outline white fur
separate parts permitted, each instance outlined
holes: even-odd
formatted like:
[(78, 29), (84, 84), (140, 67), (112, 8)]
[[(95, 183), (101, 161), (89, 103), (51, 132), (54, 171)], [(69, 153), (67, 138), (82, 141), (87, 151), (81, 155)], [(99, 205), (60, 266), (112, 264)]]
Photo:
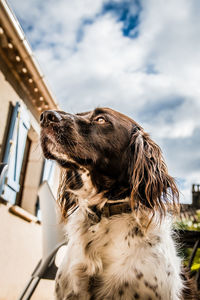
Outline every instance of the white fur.
[[(181, 262), (176, 253), (174, 242), (171, 236), (171, 220), (170, 216), (163, 217), (160, 223), (159, 215), (155, 216), (148, 227), (150, 217), (147, 210), (142, 210), (137, 214), (134, 212), (115, 215), (108, 218), (102, 217), (100, 221), (96, 222), (88, 216), (88, 205), (95, 202), (105, 203), (105, 199), (99, 199), (92, 188), (90, 180), (85, 178), (85, 182), (84, 187), (80, 190), (84, 191), (86, 186), (90, 196), (80, 192), (79, 203), (80, 207), (69, 217), (66, 227), (66, 232), (69, 239), (66, 255), (58, 272), (56, 282), (56, 299), (59, 300), (75, 299), (86, 300), (92, 299), (99, 300), (105, 299), (128, 300), (138, 299), (143, 300), (181, 300), (181, 295), (182, 283), (180, 277), (180, 266)], [(92, 277), (97, 278), (95, 293), (91, 298), (91, 291), (90, 282)]]

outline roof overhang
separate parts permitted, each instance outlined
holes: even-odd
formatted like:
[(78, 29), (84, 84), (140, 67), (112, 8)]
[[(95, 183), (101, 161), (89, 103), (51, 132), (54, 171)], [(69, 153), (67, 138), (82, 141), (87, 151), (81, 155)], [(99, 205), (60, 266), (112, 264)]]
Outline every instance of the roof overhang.
[(0, 0), (0, 54), (15, 77), (18, 82), (25, 93), (29, 102), (30, 102), (37, 116), (44, 110), (49, 109), (59, 109), (58, 104), (50, 91), (44, 77), (44, 75), (41, 71), (39, 66), (34, 56), (30, 46), (21, 27), (14, 14), (10, 8), (5, 0)]

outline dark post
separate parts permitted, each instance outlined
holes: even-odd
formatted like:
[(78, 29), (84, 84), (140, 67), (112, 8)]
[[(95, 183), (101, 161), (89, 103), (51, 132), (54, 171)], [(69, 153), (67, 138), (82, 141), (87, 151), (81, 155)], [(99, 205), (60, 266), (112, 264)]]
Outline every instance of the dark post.
[(200, 209), (200, 184), (193, 184), (192, 187), (192, 206), (197, 209)]

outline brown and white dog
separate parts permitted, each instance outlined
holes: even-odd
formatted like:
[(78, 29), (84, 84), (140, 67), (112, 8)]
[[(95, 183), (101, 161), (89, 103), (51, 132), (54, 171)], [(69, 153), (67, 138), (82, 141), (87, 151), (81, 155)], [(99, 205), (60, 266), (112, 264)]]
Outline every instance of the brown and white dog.
[(62, 264), (58, 271), (55, 291), (57, 300), (101, 300), (105, 299), (126, 300), (140, 299), (145, 300), (178, 300), (183, 299), (182, 291), (183, 287), (180, 268), (181, 263), (176, 251), (172, 236), (171, 223), (171, 212), (178, 208), (178, 191), (173, 178), (169, 175), (159, 147), (153, 142), (143, 128), (130, 118), (109, 108), (98, 108), (93, 111), (74, 115), (60, 111), (44, 111), (41, 116), (41, 144), (46, 158), (56, 160), (62, 167), (63, 171), (58, 200), (69, 241), (66, 254)]

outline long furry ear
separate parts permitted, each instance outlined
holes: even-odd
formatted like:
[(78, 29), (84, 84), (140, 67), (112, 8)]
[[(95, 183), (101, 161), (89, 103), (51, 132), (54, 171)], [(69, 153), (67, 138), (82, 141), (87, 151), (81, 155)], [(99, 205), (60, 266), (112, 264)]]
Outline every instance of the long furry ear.
[(154, 215), (155, 211), (159, 211), (162, 215), (166, 213), (169, 209), (174, 211), (178, 211), (179, 204), (178, 206), (179, 193), (174, 180), (169, 174), (165, 163), (163, 159), (161, 151), (158, 145), (153, 142), (150, 138), (149, 135), (142, 130), (138, 130), (132, 134), (131, 149), (130, 170), (131, 188), (131, 202), (132, 210), (142, 205), (147, 207), (151, 209)]
[(61, 212), (61, 222), (66, 222), (69, 215), (76, 209), (77, 205), (77, 200), (76, 196), (66, 190), (68, 189), (66, 188), (69, 183), (70, 180), (69, 175), (67, 170), (61, 168), (60, 173), (60, 182), (58, 190), (57, 202)]

